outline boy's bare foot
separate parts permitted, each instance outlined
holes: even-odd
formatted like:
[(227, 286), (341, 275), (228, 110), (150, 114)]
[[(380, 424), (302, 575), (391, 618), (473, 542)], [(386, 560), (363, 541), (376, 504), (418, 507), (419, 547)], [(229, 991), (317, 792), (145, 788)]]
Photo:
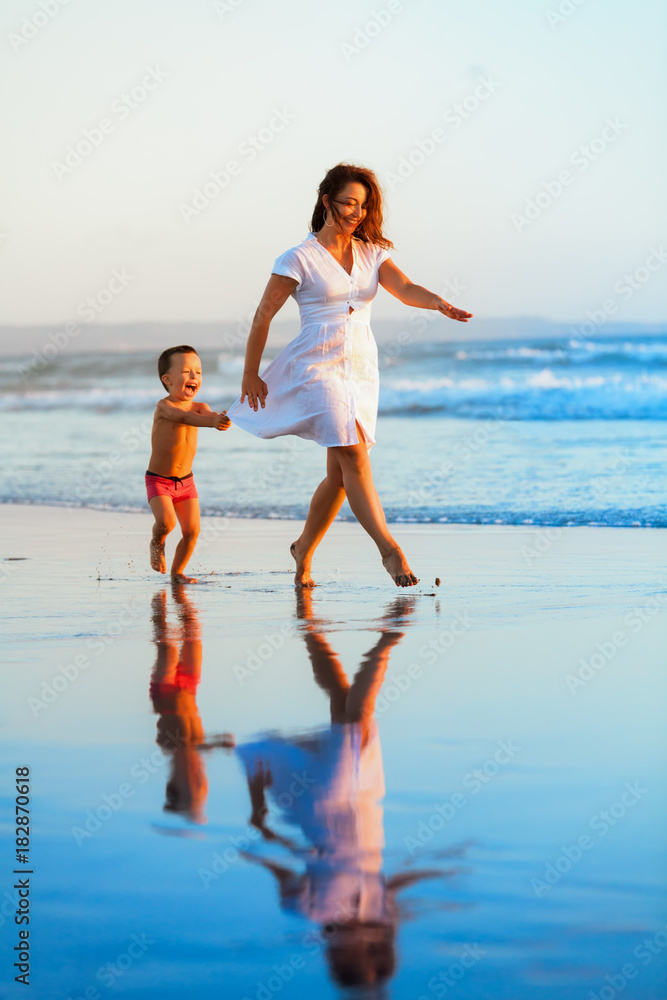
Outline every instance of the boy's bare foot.
[(153, 539), (151, 539), (150, 546), (150, 564), (152, 569), (163, 574), (166, 573), (166, 564), (164, 546), (164, 540), (160, 543)]
[(382, 559), (383, 565), (398, 587), (408, 587), (416, 585), (419, 581), (411, 570), (407, 561), (401, 549), (398, 546)]
[(293, 542), (290, 547), (290, 552), (296, 563), (296, 571), (294, 579), (295, 586), (311, 588), (317, 585), (311, 575), (311, 557), (306, 558), (302, 556), (297, 547), (297, 542)]
[(194, 584), (198, 583), (197, 578), (191, 577), (181, 573), (177, 573), (172, 575), (171, 580), (173, 584), (181, 585), (186, 584)]

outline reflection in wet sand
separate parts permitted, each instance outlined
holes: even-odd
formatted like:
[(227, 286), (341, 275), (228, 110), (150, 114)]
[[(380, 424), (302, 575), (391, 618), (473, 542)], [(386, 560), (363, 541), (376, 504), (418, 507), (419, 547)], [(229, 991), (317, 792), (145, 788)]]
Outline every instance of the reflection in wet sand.
[[(364, 657), (352, 683), (312, 613), (312, 594), (306, 590), (299, 595), (297, 613), (304, 623), (303, 634), (316, 682), (329, 696), (331, 725), (303, 736), (282, 736), (278, 732), (237, 747), (247, 775), (251, 804), (251, 821), (265, 839), (288, 850), (287, 863), (279, 863), (257, 854), (245, 854), (246, 859), (263, 866), (275, 877), (282, 907), (318, 923), (322, 929), (313, 939), (324, 943), (332, 979), (345, 986), (379, 985), (392, 977), (396, 967), (395, 940), (400, 917), (397, 892), (423, 878), (443, 875), (440, 871), (409, 871), (387, 877), (383, 870), (384, 829), (382, 801), (385, 789), (380, 737), (374, 715), (375, 703), (388, 667), (390, 654), (405, 634), (394, 628), (398, 610), (406, 616), (412, 609), (412, 601), (393, 602), (379, 626), (380, 636)], [(267, 793), (280, 811), (281, 820), (300, 831), (299, 838), (282, 836), (268, 825)]]
[(195, 823), (205, 823), (205, 807), (208, 785), (203, 759), (200, 750), (204, 742), (203, 729), (196, 701), (196, 693), (201, 675), (202, 653), (201, 631), (196, 609), (183, 586), (172, 585), (172, 594), (178, 609), (178, 624), (175, 628), (168, 622), (166, 589), (155, 594), (152, 603), (152, 619), (156, 652), (156, 661), (151, 675), (150, 694), (154, 710), (159, 716), (157, 726), (157, 743), (170, 758), (170, 773), (166, 786), (164, 810), (181, 814)]

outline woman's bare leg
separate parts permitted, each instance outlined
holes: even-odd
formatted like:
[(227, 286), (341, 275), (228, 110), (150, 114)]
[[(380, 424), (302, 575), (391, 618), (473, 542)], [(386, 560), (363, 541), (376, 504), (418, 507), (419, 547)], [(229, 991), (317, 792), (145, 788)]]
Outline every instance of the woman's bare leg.
[(398, 587), (407, 587), (415, 585), (418, 581), (399, 546), (388, 530), (383, 509), (373, 481), (370, 459), (366, 445), (363, 441), (363, 433), (359, 430), (360, 444), (331, 449), (336, 455), (340, 466), (344, 490), (351, 508), (358, 521), (375, 542), (380, 552), (384, 566)]
[(346, 710), (348, 717), (348, 721), (359, 721), (373, 716), (375, 709), (375, 702), (385, 676), (388, 666), (390, 653), (403, 637), (405, 633), (398, 631), (383, 632), (373, 648), (365, 654), (347, 695)]
[(409, 587), (418, 583), (402, 551), (388, 530), (382, 506), (373, 482), (370, 460), (362, 429), (356, 424), (360, 444), (329, 448), (327, 456), (327, 476), (319, 485), (313, 496), (302, 534), (290, 547), (297, 566), (294, 583), (298, 586), (311, 587), (315, 585), (311, 575), (312, 556), (341, 507), (346, 495), (354, 515), (378, 546), (384, 566), (398, 587)]
[(327, 449), (327, 475), (317, 488), (312, 498), (307, 518), (301, 535), (291, 546), (290, 551), (296, 562), (295, 585), (305, 587), (315, 587), (311, 574), (311, 565), (314, 552), (339, 511), (345, 498), (342, 476), (339, 462), (333, 454), (333, 449)]

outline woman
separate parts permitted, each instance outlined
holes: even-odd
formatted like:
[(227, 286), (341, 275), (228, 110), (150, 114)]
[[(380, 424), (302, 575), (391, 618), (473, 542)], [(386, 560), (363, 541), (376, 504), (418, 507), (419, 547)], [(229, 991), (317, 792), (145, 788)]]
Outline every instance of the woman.
[[(398, 544), (388, 530), (382, 506), (374, 485), (368, 451), (374, 442), (378, 397), (377, 347), (369, 326), (371, 304), (379, 283), (406, 305), (439, 311), (451, 318), (466, 323), (472, 314), (456, 308), (436, 294), (409, 281), (390, 259), (391, 242), (382, 233), (383, 211), (381, 190), (372, 170), (342, 163), (330, 170), (321, 183), (308, 238), (278, 258), (254, 318), (248, 339), (240, 399), (227, 411), (231, 420), (263, 439), (291, 433), (315, 441), (327, 448), (326, 476), (315, 491), (302, 534), (290, 547), (296, 563), (295, 585), (314, 587), (310, 569), (313, 555), (346, 497), (355, 516), (377, 545), (385, 567), (398, 587), (409, 587), (418, 582)], [(259, 369), (271, 321), (291, 294), (298, 302), (301, 320), (301, 333), (270, 363), (260, 378)], [(241, 408), (247, 397), (249, 409)]]

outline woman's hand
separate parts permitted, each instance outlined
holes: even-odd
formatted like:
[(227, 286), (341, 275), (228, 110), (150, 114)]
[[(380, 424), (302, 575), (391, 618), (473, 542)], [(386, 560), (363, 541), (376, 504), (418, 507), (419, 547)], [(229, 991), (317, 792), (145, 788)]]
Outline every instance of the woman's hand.
[(434, 296), (434, 303), (433, 308), (451, 319), (463, 322), (467, 322), (472, 316), (472, 314), (464, 310), (455, 307), (439, 296)]
[(244, 372), (242, 384), (240, 401), (242, 405), (247, 395), (249, 406), (257, 412), (259, 403), (263, 409), (265, 406), (265, 400), (268, 394), (268, 388), (265, 382), (260, 378), (258, 374), (250, 372)]

